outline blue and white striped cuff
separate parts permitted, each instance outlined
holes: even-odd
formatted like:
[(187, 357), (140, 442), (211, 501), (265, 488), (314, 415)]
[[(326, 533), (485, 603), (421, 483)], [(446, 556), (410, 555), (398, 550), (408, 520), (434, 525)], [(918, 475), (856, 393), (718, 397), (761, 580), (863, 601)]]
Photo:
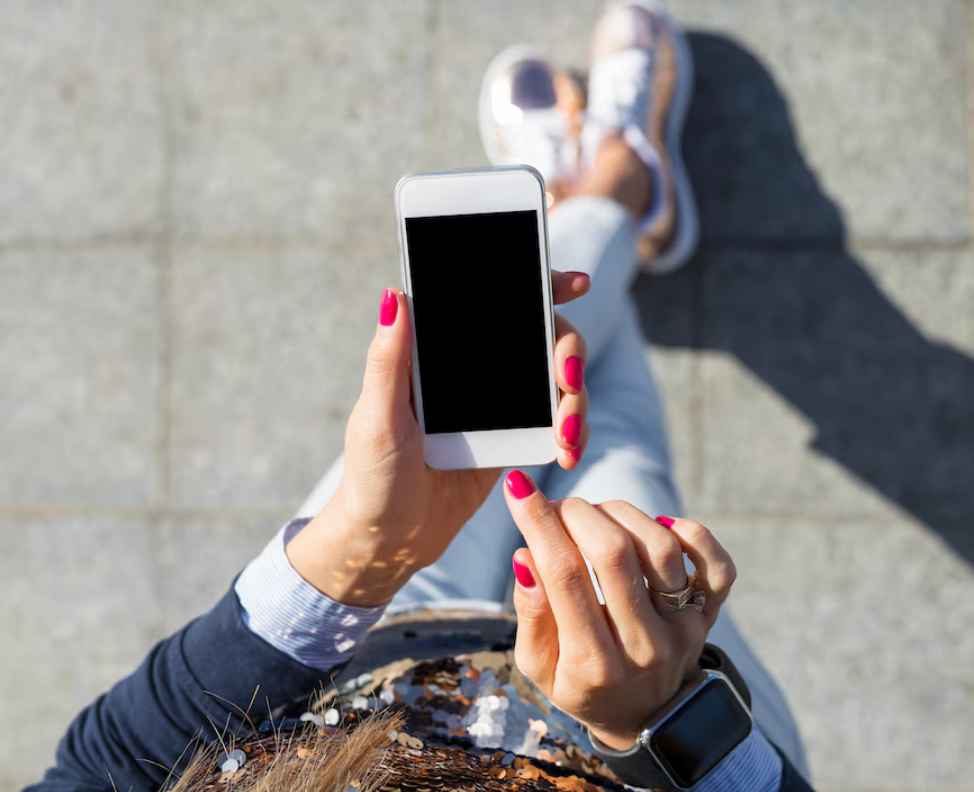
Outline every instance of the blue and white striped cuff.
[(728, 755), (725, 759), (700, 782), (692, 788), (693, 792), (739, 792), (744, 789), (750, 792), (777, 792), (780, 788), (783, 768), (782, 761), (777, 752), (764, 736), (759, 727), (755, 724), (750, 735)]
[(299, 519), (287, 523), (267, 545), (260, 555), (247, 566), (236, 581), (235, 590), (243, 611), (243, 621), (252, 632), (286, 655), (312, 668), (327, 671), (352, 658), (366, 633), (383, 616), (384, 606), (371, 608), (343, 605), (324, 595), (303, 579), (291, 565), (285, 551), (286, 544), (311, 520)]

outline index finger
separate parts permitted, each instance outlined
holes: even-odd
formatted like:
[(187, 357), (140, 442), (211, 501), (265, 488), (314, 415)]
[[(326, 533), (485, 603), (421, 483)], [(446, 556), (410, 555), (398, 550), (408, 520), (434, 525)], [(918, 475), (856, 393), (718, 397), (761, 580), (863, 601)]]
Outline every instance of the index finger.
[(587, 566), (578, 548), (563, 526), (557, 512), (528, 476), (518, 470), (512, 470), (506, 478), (504, 489), (508, 507), (530, 550), (556, 622), (559, 635), (571, 636), (570, 648), (582, 655), (603, 654), (607, 648), (614, 645), (607, 621), (597, 598)]
[(589, 275), (583, 272), (563, 272), (551, 270), (553, 302), (557, 305), (570, 302), (582, 296), (589, 291), (591, 283)]

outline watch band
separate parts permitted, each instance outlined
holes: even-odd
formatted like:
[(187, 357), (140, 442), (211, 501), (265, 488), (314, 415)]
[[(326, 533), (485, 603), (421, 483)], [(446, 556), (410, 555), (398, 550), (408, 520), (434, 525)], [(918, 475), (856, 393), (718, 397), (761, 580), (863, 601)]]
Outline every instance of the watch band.
[(743, 700), (750, 711), (752, 705), (751, 694), (743, 678), (727, 654), (716, 645), (706, 643), (700, 657), (699, 664), (703, 669), (719, 671), (725, 675)]
[[(643, 732), (631, 748), (621, 751), (616, 751), (601, 744), (593, 735), (589, 734), (590, 741), (597, 752), (620, 780), (632, 786), (662, 789), (682, 789), (673, 782), (644, 744)], [(678, 709), (715, 678), (719, 678), (730, 685), (742, 705), (750, 712), (751, 702), (750, 693), (740, 674), (726, 653), (712, 644), (706, 644), (699, 661), (706, 678), (684, 696), (676, 698), (660, 711), (664, 714), (655, 713), (648, 722), (660, 726)]]

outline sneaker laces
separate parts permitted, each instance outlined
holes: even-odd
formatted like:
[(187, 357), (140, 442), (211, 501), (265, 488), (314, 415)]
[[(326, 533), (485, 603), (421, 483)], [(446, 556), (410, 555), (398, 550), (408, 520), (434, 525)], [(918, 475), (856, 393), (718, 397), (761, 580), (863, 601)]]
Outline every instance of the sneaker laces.
[(650, 51), (638, 48), (631, 48), (622, 51), (597, 63), (592, 67), (589, 78), (589, 95), (588, 116), (606, 129), (622, 129), (635, 123), (643, 123), (648, 114), (650, 99), (650, 77), (653, 66), (653, 57)]
[(633, 47), (622, 51), (597, 63), (592, 67), (589, 78), (589, 102), (582, 137), (582, 154), (585, 168), (591, 168), (603, 137), (610, 132), (621, 134), (626, 143), (649, 168), (654, 187), (650, 206), (640, 222), (642, 228), (652, 227), (665, 205), (663, 183), (665, 176), (657, 149), (646, 136), (645, 126), (652, 100), (651, 85), (653, 54), (650, 50)]
[(573, 163), (577, 157), (578, 144), (569, 134), (568, 120), (560, 109), (550, 108), (525, 110), (520, 123), (498, 126), (498, 135), (501, 139), (510, 161), (526, 163), (538, 170), (546, 181), (571, 174), (574, 169)]

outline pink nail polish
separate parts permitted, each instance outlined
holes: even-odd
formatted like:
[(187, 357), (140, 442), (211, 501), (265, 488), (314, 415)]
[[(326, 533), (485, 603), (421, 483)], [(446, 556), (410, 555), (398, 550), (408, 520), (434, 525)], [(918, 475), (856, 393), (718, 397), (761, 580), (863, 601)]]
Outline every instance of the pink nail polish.
[(522, 499), (529, 496), (534, 493), (536, 488), (531, 480), (524, 473), (519, 470), (512, 470), (506, 478), (506, 485), (513, 496), (517, 499)]
[(566, 452), (570, 458), (577, 462), (579, 461), (581, 456), (579, 448), (574, 448), (566, 451)]
[(673, 527), (675, 523), (675, 519), (667, 516), (657, 516), (655, 519), (656, 522), (669, 529)]
[(515, 559), (513, 559), (513, 565), (514, 573), (518, 583), (525, 588), (530, 589), (535, 587), (536, 582), (529, 568)]
[(396, 294), (391, 289), (386, 289), (383, 294), (380, 306), (380, 315), (379, 320), (381, 325), (387, 327), (394, 324), (398, 313), (398, 300)]
[(571, 415), (564, 422), (562, 430), (562, 435), (565, 443), (572, 446), (577, 446), (581, 435), (582, 425), (580, 416), (576, 415)]
[(584, 376), (584, 362), (580, 356), (571, 356), (566, 361), (565, 379), (567, 384), (572, 388), (579, 391), (582, 389)]

